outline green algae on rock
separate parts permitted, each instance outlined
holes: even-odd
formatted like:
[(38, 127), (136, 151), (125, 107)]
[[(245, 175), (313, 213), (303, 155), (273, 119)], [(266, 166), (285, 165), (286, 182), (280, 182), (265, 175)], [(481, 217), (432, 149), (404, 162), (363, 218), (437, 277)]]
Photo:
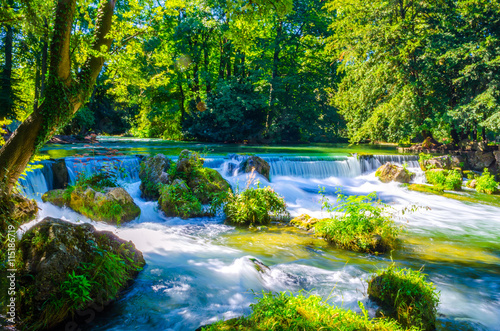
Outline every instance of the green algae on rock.
[(70, 321), (78, 310), (84, 310), (90, 307), (103, 307), (118, 297), (121, 291), (127, 288), (145, 264), (142, 253), (136, 249), (133, 243), (122, 240), (110, 232), (98, 231), (88, 223), (79, 225), (53, 218), (46, 218), (26, 232), (20, 242), (16, 261), (19, 276), (18, 309), (19, 323), (22, 329), (33, 330), (51, 329), (66, 321)]
[(415, 174), (409, 171), (403, 167), (400, 167), (389, 162), (379, 167), (375, 173), (375, 176), (379, 178), (383, 183), (387, 183), (393, 181), (403, 183), (408, 183), (414, 178)]

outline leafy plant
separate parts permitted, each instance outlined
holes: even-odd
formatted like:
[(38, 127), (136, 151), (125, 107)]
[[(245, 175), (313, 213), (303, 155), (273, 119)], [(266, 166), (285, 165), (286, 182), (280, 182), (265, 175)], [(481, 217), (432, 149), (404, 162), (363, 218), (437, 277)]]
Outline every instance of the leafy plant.
[(183, 181), (179, 181), (170, 185), (163, 185), (160, 190), (160, 197), (158, 202), (162, 210), (165, 212), (166, 216), (180, 217), (184, 219), (191, 217), (203, 216), (205, 214), (201, 203)]
[(397, 226), (388, 212), (388, 206), (377, 200), (376, 199), (376, 194), (372, 193), (366, 196), (348, 196), (338, 193), (337, 206), (332, 205), (323, 195), (322, 202), (322, 207), (330, 212), (343, 212), (343, 215), (337, 215), (331, 218), (324, 219), (314, 225), (316, 233), (340, 248), (355, 251), (372, 253), (385, 252), (395, 247), (397, 237), (402, 228)]
[(426, 178), (429, 183), (435, 185), (440, 189), (455, 190), (460, 190), (462, 183), (462, 176), (459, 170), (449, 170), (451, 171), (436, 169), (434, 170), (430, 170), (426, 171)]
[[(359, 315), (353, 311), (330, 305), (317, 295), (311, 295), (307, 296), (303, 294), (294, 295), (290, 293), (281, 292), (279, 293), (264, 293), (257, 303), (251, 305), (252, 313), (249, 317), (243, 317), (219, 322), (203, 328), (204, 331), (241, 330), (291, 331), (314, 330), (343, 330), (347, 331), (362, 330), (384, 330), (389, 331), (404, 330), (396, 321), (389, 319), (370, 319), (367, 311), (361, 302), (358, 303), (363, 313)], [(416, 331), (417, 327), (408, 329)]]
[(268, 186), (264, 188), (248, 188), (242, 192), (237, 194), (230, 192), (227, 196), (227, 202), (223, 209), (229, 222), (241, 224), (266, 224), (270, 222), (272, 218), (279, 218), (288, 217), (289, 213), (287, 212), (285, 200), (274, 191), (271, 187)]
[(435, 324), (437, 308), (439, 301), (439, 293), (434, 285), (426, 280), (425, 274), (420, 271), (416, 271), (409, 269), (400, 269), (393, 264), (386, 269), (381, 270), (369, 281), (368, 288), (368, 293), (370, 297), (381, 304), (386, 314), (394, 318), (405, 327), (410, 327), (414, 326), (424, 330), (435, 330)]
[(92, 300), (90, 296), (91, 288), (93, 284), (88, 280), (86, 275), (76, 275), (73, 269), (72, 273), (68, 273), (67, 280), (62, 283), (60, 287), (63, 294), (67, 296), (72, 302), (71, 306), (75, 309), (79, 309), (84, 308), (86, 303)]
[(483, 174), (479, 177), (477, 178), (476, 189), (477, 192), (491, 194), (498, 192), (498, 182), (495, 181), (494, 176), (490, 174), (487, 168), (485, 168)]

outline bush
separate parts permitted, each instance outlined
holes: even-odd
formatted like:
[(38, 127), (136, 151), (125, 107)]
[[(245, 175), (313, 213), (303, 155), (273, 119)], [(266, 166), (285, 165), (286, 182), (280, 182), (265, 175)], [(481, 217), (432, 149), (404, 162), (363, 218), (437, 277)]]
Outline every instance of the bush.
[(338, 204), (335, 208), (324, 200), (324, 205), (330, 212), (337, 211), (344, 212), (343, 215), (332, 218), (322, 220), (314, 225), (317, 234), (323, 237), (340, 248), (358, 252), (376, 253), (381, 252), (385, 252), (395, 247), (396, 239), (402, 227), (396, 226), (391, 216), (387, 214), (388, 207), (379, 201), (375, 201), (376, 197), (376, 193), (372, 193), (366, 196), (346, 196), (340, 193), (337, 200)]
[(204, 214), (201, 202), (196, 198), (192, 192), (186, 185), (184, 181), (180, 180), (176, 180), (172, 185), (163, 185), (160, 190), (159, 206), (166, 216), (173, 217), (180, 217), (184, 219), (192, 217), (204, 216)]
[(494, 194), (494, 193), (498, 192), (498, 183), (494, 180), (494, 176), (490, 174), (487, 168), (485, 168), (483, 174), (479, 177), (477, 178), (476, 191), (480, 193)]
[(229, 192), (227, 196), (227, 202), (223, 209), (229, 222), (243, 224), (265, 224), (269, 223), (272, 217), (288, 217), (288, 213), (286, 210), (286, 204), (283, 198), (276, 193), (273, 189), (269, 187), (263, 188), (249, 188), (242, 192), (237, 194)]
[(428, 183), (435, 185), (440, 189), (455, 190), (460, 190), (462, 185), (462, 176), (459, 170), (449, 170), (451, 171), (437, 169), (427, 170), (425, 174)]
[(397, 269), (393, 263), (389, 268), (380, 271), (369, 281), (368, 292), (370, 298), (381, 304), (384, 314), (394, 318), (405, 327), (410, 327), (414, 326), (424, 330), (435, 330), (435, 326), (437, 307), (439, 300), (439, 294), (433, 284), (426, 281), (424, 274), (419, 271), (414, 271), (410, 269)]
[(399, 330), (404, 330), (396, 321), (387, 319), (370, 319), (367, 312), (361, 303), (359, 304), (363, 311), (363, 315), (339, 307), (331, 306), (323, 301), (320, 296), (314, 295), (307, 297), (301, 294), (296, 296), (282, 292), (277, 294), (269, 293), (264, 293), (264, 296), (255, 304), (251, 305), (252, 309), (252, 314), (248, 317), (244, 317), (218, 322), (212, 325), (202, 328), (202, 330), (208, 331), (227, 330), (267, 330), (265, 331), (292, 330), (300, 331), (307, 330), (343, 330), (347, 331), (362, 330), (384, 330), (388, 331)]

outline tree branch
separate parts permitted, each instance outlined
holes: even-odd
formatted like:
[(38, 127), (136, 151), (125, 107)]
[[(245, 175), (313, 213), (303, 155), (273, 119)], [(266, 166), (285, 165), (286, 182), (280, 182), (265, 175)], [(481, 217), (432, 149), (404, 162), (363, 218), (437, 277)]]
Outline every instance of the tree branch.
[(69, 52), (70, 48), (70, 41), (72, 26), (76, 4), (76, 0), (59, 0), (57, 4), (56, 11), (53, 39), (50, 48), (50, 71), (54, 74), (68, 86), (69, 86), (71, 82), (70, 77), (71, 73), (70, 54)]

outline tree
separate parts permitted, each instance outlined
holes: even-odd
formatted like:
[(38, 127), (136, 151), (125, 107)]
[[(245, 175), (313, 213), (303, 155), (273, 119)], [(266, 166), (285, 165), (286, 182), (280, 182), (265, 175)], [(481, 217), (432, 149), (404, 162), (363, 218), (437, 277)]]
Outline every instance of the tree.
[(104, 63), (104, 56), (109, 50), (112, 40), (108, 35), (112, 26), (112, 21), (116, 0), (101, 0), (97, 12), (91, 50), (86, 60), (80, 70), (72, 70), (70, 54), (71, 32), (75, 14), (76, 0), (58, 0), (55, 12), (55, 18), (52, 38), (50, 43), (49, 74), (45, 89), (45, 99), (17, 129), (0, 150), (0, 180), (10, 192), (33, 155), (55, 134), (55, 132), (65, 125), (84, 104), (91, 94), (94, 85)]

